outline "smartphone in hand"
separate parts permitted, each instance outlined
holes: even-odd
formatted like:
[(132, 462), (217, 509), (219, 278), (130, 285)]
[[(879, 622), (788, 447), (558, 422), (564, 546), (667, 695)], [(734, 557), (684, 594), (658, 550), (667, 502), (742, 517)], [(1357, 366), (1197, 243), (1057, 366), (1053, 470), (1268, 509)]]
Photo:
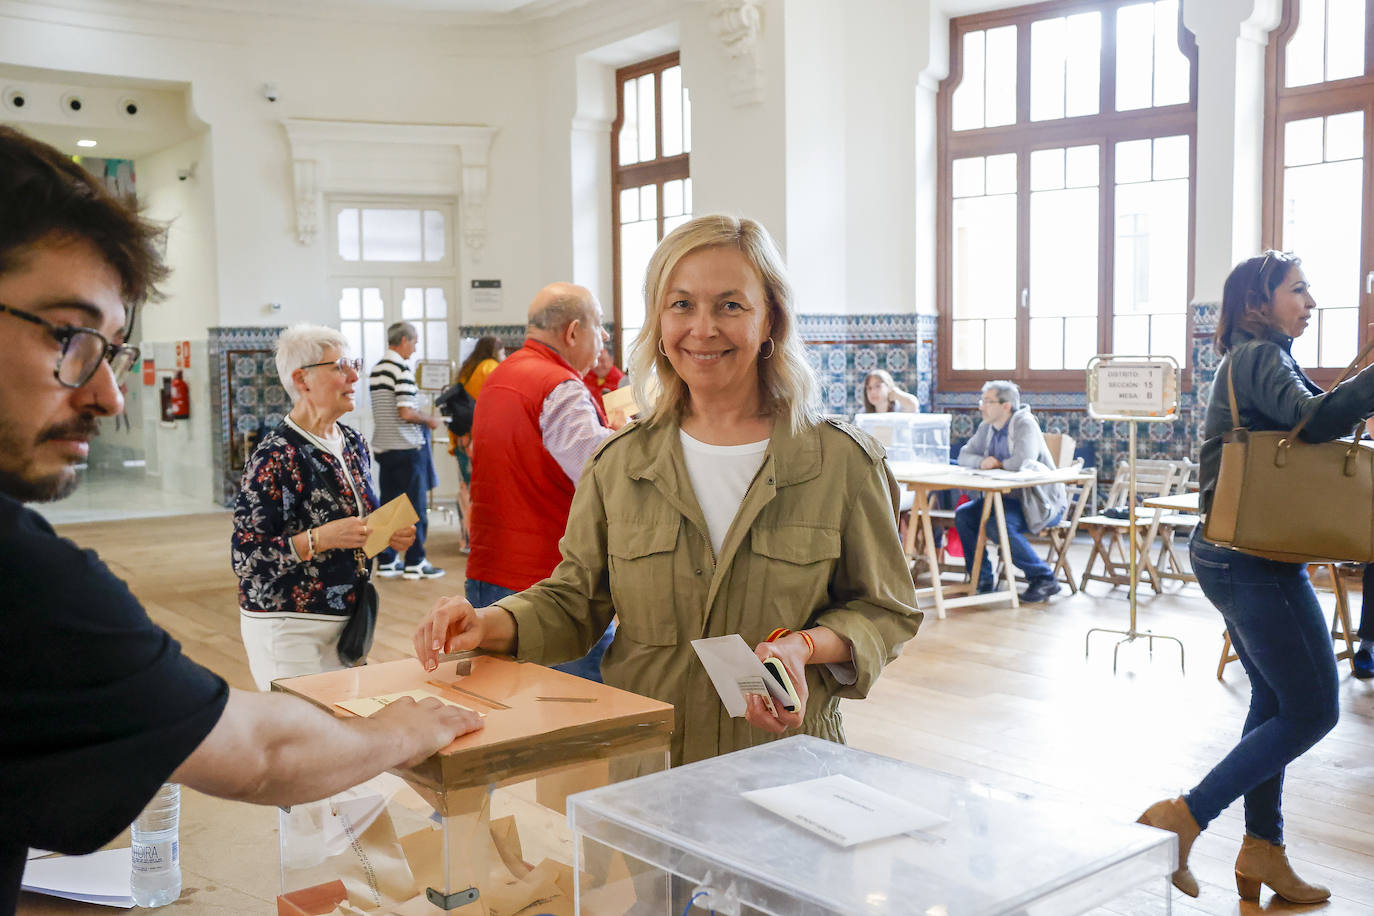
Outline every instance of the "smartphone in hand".
[(800, 700), (785, 666), (779, 658), (771, 657), (763, 661), (765, 669), (773, 682), (769, 686), (786, 711), (795, 712), (800, 706)]

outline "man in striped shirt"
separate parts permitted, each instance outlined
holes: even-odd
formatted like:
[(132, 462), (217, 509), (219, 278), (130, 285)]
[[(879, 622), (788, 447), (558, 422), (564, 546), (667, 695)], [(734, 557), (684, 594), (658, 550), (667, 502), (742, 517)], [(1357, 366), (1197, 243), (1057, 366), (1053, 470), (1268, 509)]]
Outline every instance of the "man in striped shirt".
[(415, 351), (418, 335), (413, 324), (403, 321), (392, 324), (387, 331), (388, 350), (370, 372), (369, 385), (374, 427), (371, 445), (380, 468), (379, 485), (383, 505), (401, 494), (407, 495), (419, 517), (416, 523), (416, 539), (402, 560), (390, 547), (379, 555), (378, 574), (384, 577), (402, 575), (407, 579), (438, 578), (446, 573), (427, 561), (424, 547), (427, 527), (428, 466), (426, 462), (427, 436), (424, 427), (435, 430), (442, 420), (439, 416), (420, 411), (417, 407), (418, 388), (408, 361)]

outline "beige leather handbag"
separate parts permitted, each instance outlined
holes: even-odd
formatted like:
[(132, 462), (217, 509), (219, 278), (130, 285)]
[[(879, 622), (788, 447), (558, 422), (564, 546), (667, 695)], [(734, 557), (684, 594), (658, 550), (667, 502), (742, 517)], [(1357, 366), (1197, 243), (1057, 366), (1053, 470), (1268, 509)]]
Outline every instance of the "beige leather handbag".
[[(1294, 563), (1342, 561), (1374, 562), (1374, 447), (1360, 441), (1363, 423), (1354, 427), (1354, 441), (1303, 442), (1298, 436), (1309, 418), (1305, 418), (1289, 431), (1251, 431), (1241, 426), (1229, 359), (1227, 363), (1228, 396), (1234, 429), (1224, 435), (1218, 479), (1204, 527), (1204, 536), (1213, 543), (1265, 558)], [(1372, 340), (1347, 368), (1335, 385), (1346, 380), (1374, 346)]]

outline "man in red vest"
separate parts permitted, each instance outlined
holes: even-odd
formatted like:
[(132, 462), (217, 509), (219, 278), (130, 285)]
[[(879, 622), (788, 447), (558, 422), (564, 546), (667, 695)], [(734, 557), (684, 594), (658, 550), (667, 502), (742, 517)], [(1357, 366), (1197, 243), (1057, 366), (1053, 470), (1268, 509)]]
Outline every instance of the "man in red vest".
[[(475, 607), (484, 607), (547, 578), (562, 558), (557, 545), (564, 532), (575, 487), (587, 459), (612, 432), (604, 411), (583, 382), (607, 341), (599, 303), (586, 287), (557, 282), (542, 289), (530, 304), (526, 343), (490, 373), (477, 403), (472, 430), (470, 553), (467, 561), (465, 595)], [(613, 635), (614, 624), (587, 656), (559, 668), (600, 681), (600, 658)]]

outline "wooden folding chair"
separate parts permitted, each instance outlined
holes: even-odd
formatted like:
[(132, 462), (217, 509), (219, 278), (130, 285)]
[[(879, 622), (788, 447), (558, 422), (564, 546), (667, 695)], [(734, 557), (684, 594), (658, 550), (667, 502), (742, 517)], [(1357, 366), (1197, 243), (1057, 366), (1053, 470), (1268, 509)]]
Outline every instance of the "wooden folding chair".
[[(1176, 543), (1176, 536), (1184, 535), (1184, 545), (1200, 521), (1200, 515), (1185, 512), (1163, 512), (1158, 520), (1159, 550), (1153, 565), (1161, 579), (1169, 579), (1193, 584), (1197, 580), (1189, 565), (1183, 562), (1178, 551), (1185, 548)], [(1175, 494), (1182, 495), (1196, 491), (1198, 464), (1185, 457), (1178, 461), (1179, 471), (1174, 488)]]
[[(1336, 661), (1348, 660), (1352, 673), (1355, 667), (1354, 656), (1356, 649), (1349, 611), (1349, 590), (1343, 579), (1343, 573), (1347, 576), (1352, 575), (1358, 570), (1362, 576), (1362, 567), (1356, 564), (1312, 563), (1307, 566), (1315, 588), (1328, 589), (1317, 585), (1315, 573), (1324, 573), (1330, 583), (1330, 590), (1334, 592), (1335, 599), (1330, 630), (1332, 638), (1336, 645)], [(1226, 664), (1239, 659), (1233, 651), (1229, 631), (1223, 629), (1223, 645), (1217, 671), (1217, 679), (1222, 680)]]
[[(1170, 494), (1179, 471), (1177, 463), (1161, 460), (1137, 460), (1136, 465), (1136, 489), (1133, 495), (1129, 493), (1129, 469), (1124, 463), (1117, 466), (1115, 479), (1106, 502), (1107, 507), (1131, 506), (1135, 514), (1139, 572), (1157, 593), (1162, 592), (1162, 582), (1150, 554), (1156, 529), (1153, 511), (1140, 508), (1137, 504), (1140, 499)], [(1130, 584), (1129, 547), (1125, 540), (1130, 527), (1130, 519), (1116, 519), (1097, 514), (1080, 519), (1080, 527), (1092, 536), (1093, 544), (1078, 588), (1083, 589), (1089, 581), (1104, 581), (1114, 586)], [(1095, 571), (1094, 564), (1100, 565), (1101, 571)]]
[(1074, 540), (1084, 513), (1095, 502), (1097, 485), (1097, 468), (1088, 468), (1065, 485), (1068, 496), (1068, 509), (1064, 518), (1056, 525), (1045, 529), (1042, 533), (1049, 543), (1045, 562), (1052, 566), (1053, 574), (1069, 587), (1071, 594), (1078, 591), (1079, 587), (1069, 559), (1068, 551)]

